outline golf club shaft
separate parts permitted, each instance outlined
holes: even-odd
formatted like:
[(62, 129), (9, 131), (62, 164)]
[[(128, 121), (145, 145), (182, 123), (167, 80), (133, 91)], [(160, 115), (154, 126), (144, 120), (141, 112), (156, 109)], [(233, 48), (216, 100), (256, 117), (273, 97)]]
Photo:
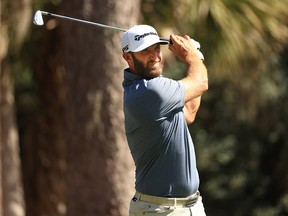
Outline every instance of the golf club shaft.
[[(126, 32), (126, 30), (122, 28), (117, 27), (103, 24), (98, 23), (84, 20), (71, 17), (60, 15), (44, 11), (40, 11), (42, 15), (64, 19), (74, 21), (91, 25), (108, 29), (110, 29), (125, 32)], [(160, 37), (162, 38), (159, 39), (164, 40), (170, 42), (170, 41), (171, 40)]]
[(105, 28), (116, 30), (124, 32), (127, 30), (120, 28), (116, 27), (102, 24), (88, 21), (75, 18), (61, 15), (55, 14), (49, 12), (43, 11), (41, 11), (41, 14), (52, 17), (56, 17), (58, 18), (70, 20), (83, 23), (91, 25), (100, 27)]

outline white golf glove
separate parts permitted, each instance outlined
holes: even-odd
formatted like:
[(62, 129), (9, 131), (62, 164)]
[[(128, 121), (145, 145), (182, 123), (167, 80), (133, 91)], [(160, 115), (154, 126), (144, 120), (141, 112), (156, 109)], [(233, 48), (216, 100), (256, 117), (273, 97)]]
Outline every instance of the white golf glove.
[(197, 50), (197, 54), (200, 59), (203, 60), (204, 60), (204, 55), (201, 53), (200, 48), (201, 47), (200, 43), (196, 41), (193, 39), (191, 39), (191, 41)]
[(199, 58), (203, 61), (204, 59), (204, 55), (199, 51), (201, 50), (197, 50), (197, 54)]

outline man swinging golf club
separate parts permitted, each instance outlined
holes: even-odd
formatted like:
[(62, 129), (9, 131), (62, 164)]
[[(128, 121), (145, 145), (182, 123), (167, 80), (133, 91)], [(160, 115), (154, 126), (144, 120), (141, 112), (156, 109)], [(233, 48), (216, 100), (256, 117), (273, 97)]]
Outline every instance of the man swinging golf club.
[[(123, 84), (124, 96), (125, 129), (129, 147), (136, 166), (136, 181), (135, 186), (136, 192), (130, 203), (129, 216), (143, 215), (156, 216), (163, 215), (206, 216), (199, 191), (199, 178), (196, 163), (194, 147), (187, 125), (193, 122), (200, 105), (201, 96), (208, 88), (207, 70), (202, 60), (203, 56), (198, 49), (200, 44), (186, 36), (170, 35), (171, 42), (161, 40), (153, 27), (146, 25), (137, 25), (126, 31), (122, 38), (123, 57), (130, 66), (124, 70), (124, 79)], [(165, 44), (169, 44), (169, 50), (187, 65), (186, 74), (182, 79), (177, 81), (162, 76), (163, 64), (163, 57), (160, 47)]]

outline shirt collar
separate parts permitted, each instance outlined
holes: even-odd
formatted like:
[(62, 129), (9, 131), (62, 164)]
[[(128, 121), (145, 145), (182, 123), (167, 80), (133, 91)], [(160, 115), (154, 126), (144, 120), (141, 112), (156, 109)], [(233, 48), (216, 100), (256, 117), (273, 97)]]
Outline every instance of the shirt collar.
[(136, 75), (132, 73), (131, 73), (129, 68), (126, 68), (124, 71), (124, 80), (122, 84), (123, 86), (124, 87), (130, 84), (134, 81), (137, 80), (139, 80), (144, 79), (140, 76)]

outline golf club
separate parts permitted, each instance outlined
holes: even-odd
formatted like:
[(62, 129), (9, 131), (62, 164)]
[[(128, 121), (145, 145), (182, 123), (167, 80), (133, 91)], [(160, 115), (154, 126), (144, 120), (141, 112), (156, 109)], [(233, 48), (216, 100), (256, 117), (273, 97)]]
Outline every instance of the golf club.
[(124, 32), (127, 30), (120, 28), (116, 27), (102, 24), (88, 21), (74, 18), (66, 16), (55, 14), (49, 12), (37, 10), (33, 18), (33, 23), (37, 25), (43, 25), (44, 23), (42, 15), (46, 15), (47, 16), (60, 18), (83, 23), (87, 24), (104, 28), (116, 30)]
[[(44, 23), (42, 15), (64, 19), (74, 21), (91, 25), (103, 28), (115, 30), (119, 31), (126, 32), (126, 30), (122, 28), (117, 27), (103, 24), (98, 23), (84, 20), (71, 17), (60, 15), (44, 11), (38, 10), (35, 14), (33, 18), (33, 23), (36, 25), (40, 25), (38, 26), (44, 25)], [(161, 40), (169, 41), (170, 43), (170, 40), (168, 39), (161, 38)]]
[[(67, 16), (60, 15), (44, 11), (38, 10), (37, 10), (33, 18), (33, 23), (40, 26), (44, 25), (44, 23), (42, 15), (64, 19), (78, 22), (95, 26), (103, 28), (115, 30), (123, 32), (126, 32), (126, 30), (122, 28), (117, 27), (103, 24), (98, 23), (84, 20), (71, 17)], [(204, 60), (204, 58), (203, 54), (199, 51), (200, 49), (200, 43), (192, 39), (191, 39), (198, 52), (200, 59)], [(172, 43), (169, 39), (161, 38), (161, 37), (159, 38), (163, 41), (168, 41), (171, 45)]]

